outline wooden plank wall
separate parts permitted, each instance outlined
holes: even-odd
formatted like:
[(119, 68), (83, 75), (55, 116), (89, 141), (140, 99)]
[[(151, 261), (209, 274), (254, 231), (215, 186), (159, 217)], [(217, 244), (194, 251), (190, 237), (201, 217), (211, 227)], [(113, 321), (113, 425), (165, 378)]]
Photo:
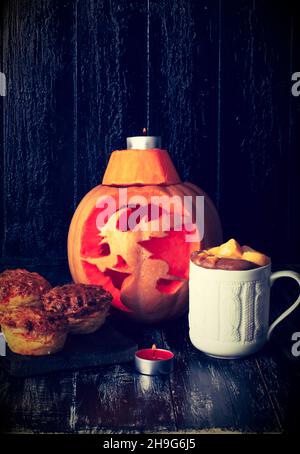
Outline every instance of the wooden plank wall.
[(52, 263), (66, 259), (66, 237), (73, 210), (87, 191), (101, 181), (111, 150), (124, 147), (126, 135), (138, 134), (146, 124), (150, 133), (162, 135), (164, 146), (169, 150), (182, 178), (198, 184), (209, 193), (219, 208), (226, 238), (235, 237), (270, 254), (275, 262), (297, 262), (300, 249), (298, 211), (299, 191), (297, 161), (299, 139), (300, 100), (291, 96), (291, 73), (300, 70), (297, 0), (274, 2), (262, 0), (46, 0), (42, 2), (12, 0), (4, 2), (1, 23), (3, 58), (0, 69), (7, 75), (8, 97), (0, 99), (1, 128), (3, 135), (0, 142), (1, 160), (1, 261), (6, 264), (27, 262)]

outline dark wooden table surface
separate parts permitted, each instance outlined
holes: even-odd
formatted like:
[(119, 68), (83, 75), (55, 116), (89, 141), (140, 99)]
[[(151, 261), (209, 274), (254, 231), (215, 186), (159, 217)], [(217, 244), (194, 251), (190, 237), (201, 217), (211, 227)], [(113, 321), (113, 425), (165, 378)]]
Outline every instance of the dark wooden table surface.
[[(156, 344), (173, 350), (176, 357), (176, 369), (170, 376), (160, 377), (143, 376), (135, 372), (132, 363), (73, 372), (63, 372), (28, 378), (12, 378), (0, 369), (0, 392), (1, 432), (66, 432), (71, 433), (166, 432), (218, 432), (222, 431), (251, 432), (295, 432), (300, 426), (300, 369), (298, 360), (289, 358), (292, 332), (300, 331), (299, 310), (276, 330), (273, 340), (257, 355), (241, 360), (219, 360), (210, 358), (193, 348), (188, 338), (187, 318), (154, 327), (146, 327), (125, 322), (112, 315), (113, 323), (126, 334), (136, 340), (141, 347)], [(297, 287), (287, 280), (281, 280), (272, 291), (272, 319), (297, 295)], [(32, 267), (41, 272), (55, 284), (69, 281), (69, 277), (65, 268)]]

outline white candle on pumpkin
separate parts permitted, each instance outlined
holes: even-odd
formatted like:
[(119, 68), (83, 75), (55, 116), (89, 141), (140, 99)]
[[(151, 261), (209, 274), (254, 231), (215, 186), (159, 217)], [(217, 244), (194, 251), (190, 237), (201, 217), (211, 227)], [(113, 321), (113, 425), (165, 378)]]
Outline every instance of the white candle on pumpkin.
[(146, 129), (142, 130), (145, 134), (146, 135), (139, 136), (127, 137), (126, 142), (127, 140), (127, 149), (137, 149), (144, 150), (146, 149), (161, 148), (161, 137), (157, 136), (147, 136), (146, 133)]

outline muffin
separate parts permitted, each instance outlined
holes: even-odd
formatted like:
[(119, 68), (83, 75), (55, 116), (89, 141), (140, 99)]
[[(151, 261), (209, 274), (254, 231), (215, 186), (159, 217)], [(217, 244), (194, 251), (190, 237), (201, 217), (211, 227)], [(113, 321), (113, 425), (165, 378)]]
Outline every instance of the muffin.
[(192, 262), (197, 265), (204, 268), (234, 271), (241, 271), (254, 269), (266, 265), (270, 263), (270, 258), (263, 254), (247, 246), (240, 246), (236, 240), (230, 239), (229, 241), (219, 246), (206, 250), (192, 252), (191, 258)]
[(41, 302), (39, 302), (41, 295), (51, 289), (50, 283), (37, 273), (28, 271), (24, 269), (17, 269), (13, 270), (6, 270), (0, 274), (0, 312), (3, 312), (7, 310), (12, 310), (20, 306), (36, 305), (39, 306)]
[(66, 316), (69, 324), (69, 332), (75, 334), (88, 334), (94, 332), (100, 328), (106, 320), (112, 299), (111, 294), (104, 290), (102, 286), (83, 284), (69, 284), (59, 287), (55, 287), (47, 293), (43, 295), (41, 301), (46, 311), (50, 313), (57, 312)]
[(48, 313), (42, 308), (31, 306), (24, 306), (9, 311), (5, 311), (0, 317), (1, 327), (10, 350), (21, 355), (35, 355), (33, 356), (46, 355), (60, 351), (63, 347), (67, 338), (68, 324), (66, 318), (60, 314)]

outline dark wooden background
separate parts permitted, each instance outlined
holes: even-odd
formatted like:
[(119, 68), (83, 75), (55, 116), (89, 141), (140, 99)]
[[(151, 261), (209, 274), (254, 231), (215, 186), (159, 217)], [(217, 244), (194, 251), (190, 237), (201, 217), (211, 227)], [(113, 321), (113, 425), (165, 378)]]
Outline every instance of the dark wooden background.
[(3, 264), (28, 263), (53, 264), (65, 261), (67, 229), (73, 212), (83, 195), (100, 181), (112, 149), (124, 148), (126, 136), (139, 134), (142, 128), (147, 125), (150, 133), (162, 135), (164, 147), (168, 148), (182, 178), (198, 184), (209, 193), (217, 205), (222, 219), (225, 237), (235, 237), (270, 254), (275, 262), (299, 262), (300, 243), (299, 204), (299, 169), (300, 99), (291, 96), (291, 74), (300, 70), (300, 36), (297, 0), (283, 0), (279, 2), (259, 0), (45, 0), (38, 2), (27, 0), (2, 1), (1, 28), (1, 58), (0, 69), (7, 76), (7, 97), (0, 99), (0, 167), (1, 177), (0, 200), (1, 260)]

